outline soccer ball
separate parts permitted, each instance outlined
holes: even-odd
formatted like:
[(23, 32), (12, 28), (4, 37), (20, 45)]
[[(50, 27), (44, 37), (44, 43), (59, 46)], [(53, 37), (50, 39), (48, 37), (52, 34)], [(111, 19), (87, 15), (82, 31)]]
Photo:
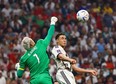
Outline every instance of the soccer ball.
[(89, 20), (89, 15), (88, 11), (84, 10), (79, 10), (76, 15), (76, 17), (78, 20), (79, 21), (83, 21), (84, 22)]

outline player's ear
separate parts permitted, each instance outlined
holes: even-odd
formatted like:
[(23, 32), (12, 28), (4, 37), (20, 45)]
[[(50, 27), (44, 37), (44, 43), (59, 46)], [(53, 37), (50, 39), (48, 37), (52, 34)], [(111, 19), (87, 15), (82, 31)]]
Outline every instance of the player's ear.
[(58, 39), (56, 39), (56, 43), (58, 43)]
[(36, 44), (35, 43), (31, 38), (30, 40), (30, 47), (32, 47)]

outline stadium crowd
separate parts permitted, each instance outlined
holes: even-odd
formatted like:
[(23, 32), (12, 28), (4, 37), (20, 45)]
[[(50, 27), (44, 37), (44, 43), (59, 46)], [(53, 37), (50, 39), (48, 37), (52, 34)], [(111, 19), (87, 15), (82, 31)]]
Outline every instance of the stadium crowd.
[[(77, 61), (77, 66), (80, 67), (88, 69), (97, 69), (98, 71), (98, 75), (96, 76), (91, 76), (91, 74), (87, 74), (79, 73), (72, 72), (74, 73), (77, 84), (116, 84), (116, 1), (114, 0), (0, 0), (0, 84), (29, 84), (29, 72), (28, 67), (25, 71), (25, 72), (24, 76), (20, 79), (17, 78), (16, 72), (15, 65), (19, 60), (25, 51), (20, 44), (22, 39), (25, 36), (29, 36), (35, 41), (46, 36), (48, 28), (49, 28), (49, 21), (51, 16), (55, 16), (59, 19), (57, 24), (56, 25), (56, 30), (55, 35), (59, 32), (61, 32), (65, 33), (67, 37), (68, 43), (66, 50), (70, 56), (71, 57), (76, 59)], [(51, 55), (51, 48), (56, 44), (54, 36), (52, 40), (52, 41), (48, 48), (48, 52), (51, 59), (50, 62), (50, 73), (53, 78), (54, 82), (55, 80), (56, 66), (54, 61)], [(85, 9), (89, 12), (90, 16), (90, 20), (84, 23), (80, 22), (76, 19), (76, 12), (81, 9)]]

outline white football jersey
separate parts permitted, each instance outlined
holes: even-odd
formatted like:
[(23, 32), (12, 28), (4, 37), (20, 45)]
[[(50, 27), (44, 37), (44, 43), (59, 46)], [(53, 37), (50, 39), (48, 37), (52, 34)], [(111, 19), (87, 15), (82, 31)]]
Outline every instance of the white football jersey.
[(67, 53), (65, 51), (61, 46), (57, 45), (58, 46), (54, 46), (52, 50), (52, 53), (57, 66), (57, 69), (63, 69), (67, 68), (71, 69), (71, 66), (70, 62), (66, 61), (59, 60), (57, 57), (58, 55), (62, 53), (63, 54), (65, 54), (63, 55), (68, 57)]

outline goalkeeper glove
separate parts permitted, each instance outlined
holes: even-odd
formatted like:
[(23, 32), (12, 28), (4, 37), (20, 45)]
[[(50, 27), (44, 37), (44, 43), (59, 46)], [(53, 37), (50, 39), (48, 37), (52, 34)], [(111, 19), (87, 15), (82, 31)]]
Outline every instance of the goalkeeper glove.
[(16, 63), (15, 65), (15, 69), (17, 69), (18, 70), (20, 66), (19, 63)]
[(55, 24), (58, 20), (58, 18), (54, 16), (52, 17), (51, 18), (51, 23), (49, 24), (54, 25), (55, 25)]

